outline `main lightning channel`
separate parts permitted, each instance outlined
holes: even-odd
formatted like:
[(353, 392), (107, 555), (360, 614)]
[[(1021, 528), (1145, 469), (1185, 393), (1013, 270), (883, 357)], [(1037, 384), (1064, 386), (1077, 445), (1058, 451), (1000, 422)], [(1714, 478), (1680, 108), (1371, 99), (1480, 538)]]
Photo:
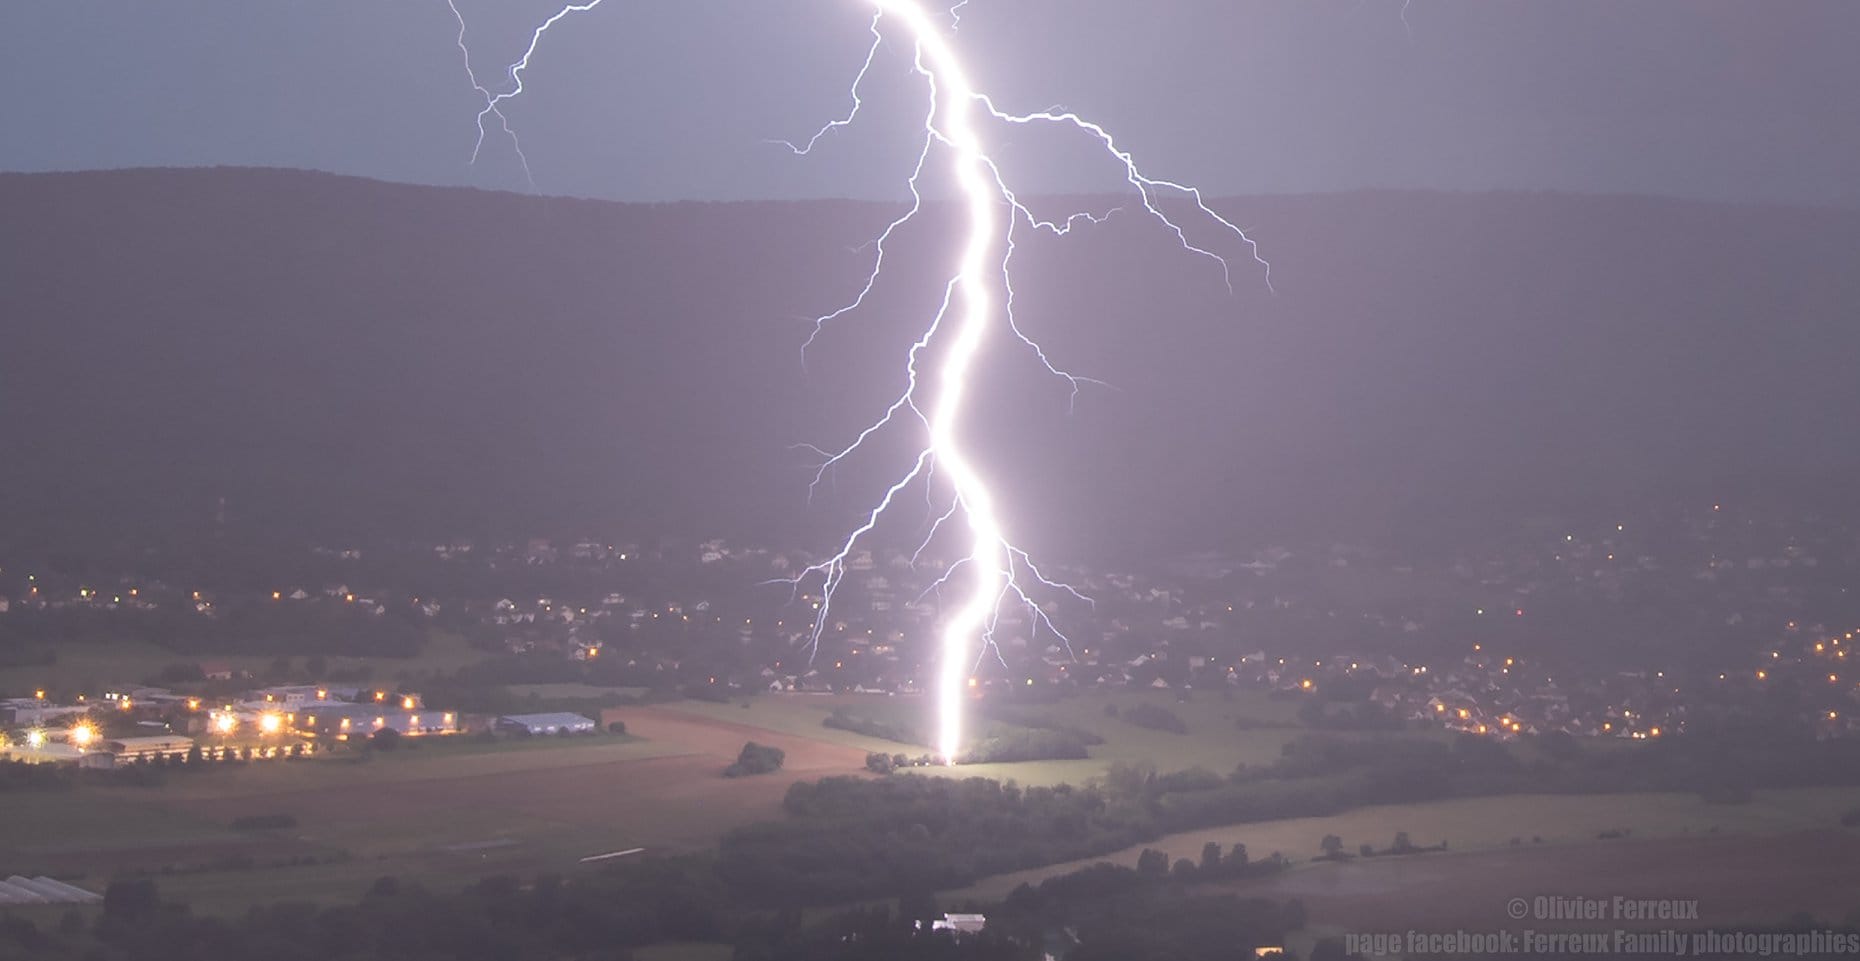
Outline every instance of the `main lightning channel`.
[(942, 628), (936, 688), (938, 754), (953, 763), (962, 745), (963, 696), (972, 647), (987, 630), (1008, 586), (1009, 552), (990, 491), (973, 465), (961, 441), (961, 420), (973, 361), (991, 325), (993, 295), (987, 280), (987, 262), (999, 228), (995, 225), (1002, 199), (971, 118), (977, 97), (961, 63), (921, 6), (908, 0), (876, 0), (881, 13), (898, 17), (917, 42), (917, 68), (930, 81), (932, 102), (930, 129), (954, 151), (955, 180), (967, 206), (968, 230), (956, 277), (960, 303), (955, 335), (941, 364), (937, 397), (929, 418), (930, 448), (935, 462), (950, 479), (971, 536), (969, 572), (973, 582), (966, 598)]
[[(953, 495), (912, 557), (913, 565), (959, 512), (966, 526), (968, 547), (924, 594), (961, 584), (960, 599), (940, 625), (935, 673), (936, 752), (947, 763), (955, 763), (963, 748), (963, 701), (973, 665), (991, 649), (1000, 657), (996, 636), (1004, 609), (1017, 604), (1026, 610), (1033, 633), (1044, 627), (1069, 649), (1070, 642), (1029, 591), (1038, 588), (1090, 604), (1091, 598), (1041, 572), (1028, 554), (1009, 541), (992, 492), (965, 445), (964, 425), (974, 361), (997, 326), (1031, 351), (1044, 371), (1070, 383), (1075, 398), (1082, 384), (1097, 382), (1056, 367), (1043, 347), (1026, 334), (1014, 317), (1015, 293), (1009, 270), (1017, 245), (1017, 227), (1062, 237), (1081, 224), (1099, 224), (1120, 208), (1042, 219), (1019, 197), (985, 148), (976, 120), (1008, 125), (1055, 126), (1082, 133), (1121, 168), (1142, 212), (1162, 226), (1182, 250), (1216, 262), (1230, 291), (1233, 286), (1227, 257), (1195, 240), (1162, 207), (1163, 192), (1184, 197), (1195, 214), (1240, 243), (1262, 269), (1270, 289), (1270, 267), (1247, 232), (1209, 207), (1196, 186), (1148, 176), (1105, 128), (1072, 112), (1053, 109), (1016, 115), (976, 89), (947, 35), (956, 31), (966, 0), (940, 12), (946, 29), (919, 0), (872, 0), (871, 43), (851, 87), (852, 107), (802, 142), (781, 141), (794, 155), (808, 156), (825, 137), (855, 123), (864, 104), (860, 93), (881, 47), (883, 22), (902, 24), (912, 43), (914, 68), (929, 90), (921, 150), (907, 180), (913, 203), (874, 239), (875, 257), (862, 288), (845, 306), (815, 318), (802, 355), (830, 323), (863, 307), (885, 269), (887, 242), (925, 209), (920, 183), (935, 147), (946, 147), (966, 222), (954, 273), (946, 282), (941, 303), (906, 358), (906, 386), (877, 419), (837, 452), (806, 446), (823, 456), (813, 485), (885, 429), (915, 420), (927, 438), (904, 475), (893, 482), (831, 556), (782, 581), (797, 591), (817, 577), (820, 584), (809, 647), (816, 652), (832, 613), (833, 601), (864, 538), (876, 529), (900, 493), (919, 482), (933, 498), (932, 472), (941, 471)], [(484, 144), (486, 117), (495, 117), (510, 138), (528, 178), (528, 163), (501, 107), (524, 91), (523, 76), (547, 31), (567, 16), (597, 8), (602, 0), (569, 3), (535, 29), (521, 58), (506, 69), (510, 89), (494, 93), (472, 73), (463, 20), (452, 0), (446, 0), (459, 25), (458, 42), (474, 90), (483, 98), (473, 160)], [(936, 346), (935, 398), (921, 405), (919, 390), (930, 378), (919, 367)]]

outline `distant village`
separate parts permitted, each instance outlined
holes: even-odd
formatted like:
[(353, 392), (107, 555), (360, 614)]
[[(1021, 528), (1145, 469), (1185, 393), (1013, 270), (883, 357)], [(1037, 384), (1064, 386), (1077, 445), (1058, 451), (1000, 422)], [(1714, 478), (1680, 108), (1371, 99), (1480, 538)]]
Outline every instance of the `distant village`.
[[(1335, 544), (1182, 557), (1137, 574), (1055, 566), (1021, 603), (1007, 604), (969, 683), (977, 698), (1102, 689), (1153, 689), (1188, 698), (1245, 688), (1312, 700), (1314, 724), (1425, 724), (1498, 739), (1547, 734), (1635, 739), (1678, 736), (1703, 718), (1785, 714), (1826, 738), (1860, 733), (1860, 671), (1846, 668), (1860, 614), (1849, 588), (1860, 568), (1860, 533), (1816, 517), (1742, 515), (1715, 504), (1602, 523), (1527, 521), (1501, 539), (1427, 559), (1394, 549)], [(715, 540), (681, 544), (537, 539), (516, 543), (314, 547), (302, 564), (325, 575), (255, 591), (137, 570), (93, 582), (41, 573), (17, 558), (0, 571), (0, 628), (22, 631), (76, 615), (133, 632), (141, 617), (182, 632), (254, 634), (297, 618), (343, 641), (331, 650), (287, 650), (314, 668), (371, 652), (352, 638), (391, 623), (417, 638), (448, 631), (533, 680), (600, 682), (686, 696), (922, 693), (930, 674), (944, 565), (901, 548), (852, 551), (827, 597), (809, 554)], [(0, 690), (14, 757), (74, 760), (194, 751), (304, 751), (385, 730), (415, 738), (525, 720), (508, 715), (470, 716), (397, 687), (344, 682), (337, 668), (313, 683), (238, 683), (248, 673), (205, 658), (170, 685), (118, 679), (97, 690)], [(102, 709), (134, 721), (136, 733), (107, 739), (80, 726)]]
[[(28, 696), (0, 699), (0, 755), (28, 763), (65, 763), (93, 769), (110, 769), (125, 763), (160, 761), (272, 760), (305, 757), (353, 740), (380, 742), (383, 738), (447, 736), (475, 730), (526, 736), (592, 734), (597, 721), (571, 712), (478, 717), (427, 705), (418, 693), (332, 685), (284, 685), (246, 688), (223, 698), (156, 687), (109, 690), (96, 697), (80, 693), (61, 700), (40, 689)], [(220, 663), (201, 664), (203, 678), (222, 692), (244, 680), (240, 672)]]

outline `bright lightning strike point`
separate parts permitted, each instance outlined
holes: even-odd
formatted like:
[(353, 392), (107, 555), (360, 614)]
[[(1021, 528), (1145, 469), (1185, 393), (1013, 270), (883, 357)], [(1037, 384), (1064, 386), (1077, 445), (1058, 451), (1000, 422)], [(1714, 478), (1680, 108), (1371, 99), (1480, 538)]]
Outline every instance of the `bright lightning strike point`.
[[(1041, 573), (1028, 555), (1009, 541), (990, 487), (969, 454), (964, 428), (972, 367), (989, 333), (999, 327), (1033, 352), (1042, 369), (1067, 381), (1075, 392), (1091, 380), (1063, 371), (1016, 323), (1010, 270), (1018, 227), (1059, 236), (1110, 215), (1086, 212), (1042, 220), (1023, 202), (986, 149), (977, 120), (1004, 125), (1053, 126), (1084, 134), (1118, 165), (1143, 212), (1160, 224), (1184, 251), (1216, 262), (1231, 292), (1230, 262), (1221, 253), (1192, 239), (1161, 207), (1164, 194), (1184, 198), (1196, 214), (1243, 245), (1270, 284), (1270, 267), (1246, 232), (1211, 209), (1194, 185), (1148, 176), (1103, 126), (1059, 108), (1022, 114), (1007, 112), (974, 86), (951, 40), (967, 0), (942, 11), (945, 29), (918, 0), (872, 0), (872, 42), (851, 87), (852, 107), (801, 144), (781, 140), (795, 155), (808, 155), (825, 136), (855, 123), (863, 106), (861, 90), (883, 45), (883, 24), (902, 24), (914, 50), (913, 66), (928, 88), (922, 147), (907, 182), (913, 201), (906, 213), (889, 223), (874, 241), (875, 257), (864, 284), (848, 304), (816, 318), (802, 354), (831, 322), (861, 308), (885, 271), (887, 242), (924, 209), (919, 183), (937, 146), (949, 150), (954, 184), (967, 219), (954, 274), (948, 278), (941, 303), (905, 358), (906, 386), (880, 417), (838, 452), (825, 451), (814, 484), (881, 431), (914, 421), (923, 428), (924, 443), (904, 475), (891, 484), (833, 555), (785, 581), (797, 591), (817, 576), (821, 585), (810, 642), (815, 651), (827, 626), (835, 594), (864, 538), (877, 527), (900, 493), (919, 481), (933, 497), (932, 471), (945, 476), (953, 498), (913, 556), (920, 556), (958, 512), (965, 523), (967, 547), (926, 594), (964, 578), (959, 599), (941, 624), (934, 694), (937, 722), (935, 751), (947, 763), (955, 763), (963, 749), (963, 703), (972, 667), (995, 643), (1004, 608), (1022, 605), (1035, 632), (1041, 627), (1066, 640), (1028, 590), (1038, 587), (1090, 603), (1080, 592)], [(534, 30), (522, 58), (507, 69), (511, 89), (495, 94), (471, 76), (461, 17), (459, 41), (473, 86), (485, 100), (477, 118), (480, 148), (488, 115), (510, 130), (500, 105), (523, 92), (522, 75), (547, 30), (568, 15), (593, 9), (601, 0), (567, 5)], [(920, 364), (935, 350), (935, 375), (921, 377)]]

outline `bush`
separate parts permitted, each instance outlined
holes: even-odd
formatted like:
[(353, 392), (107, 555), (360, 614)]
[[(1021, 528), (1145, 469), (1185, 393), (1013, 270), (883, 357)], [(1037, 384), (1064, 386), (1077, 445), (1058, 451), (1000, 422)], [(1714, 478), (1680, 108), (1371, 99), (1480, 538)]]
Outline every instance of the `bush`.
[(1159, 776), (1155, 780), (1155, 785), (1158, 790), (1167, 794), (1185, 793), (1219, 789), (1228, 782), (1218, 774), (1204, 767), (1196, 766), (1190, 768)]
[(785, 759), (785, 752), (778, 748), (759, 744), (752, 741), (746, 743), (737, 760), (724, 770), (724, 776), (733, 778), (774, 772), (780, 769)]
[(972, 746), (969, 752), (960, 759), (960, 763), (1008, 763), (1043, 760), (1072, 759), (1088, 758), (1087, 741), (1072, 731), (1064, 729), (1021, 729), (1004, 729)]
[(624, 735), (628, 732), (624, 722), (617, 720), (609, 723), (608, 728), (609, 733), (617, 735)]
[(1165, 707), (1144, 700), (1122, 711), (1121, 718), (1128, 723), (1150, 729), (1166, 731), (1178, 734), (1188, 734), (1187, 724), (1179, 715)]
[(843, 707), (836, 707), (822, 722), (823, 726), (833, 729), (847, 731), (869, 737), (908, 744), (920, 744), (925, 742), (915, 732), (902, 727), (855, 714)]
[(401, 737), (400, 732), (391, 728), (383, 728), (374, 732), (370, 737), (370, 745), (373, 749), (385, 751), (396, 749), (400, 743)]

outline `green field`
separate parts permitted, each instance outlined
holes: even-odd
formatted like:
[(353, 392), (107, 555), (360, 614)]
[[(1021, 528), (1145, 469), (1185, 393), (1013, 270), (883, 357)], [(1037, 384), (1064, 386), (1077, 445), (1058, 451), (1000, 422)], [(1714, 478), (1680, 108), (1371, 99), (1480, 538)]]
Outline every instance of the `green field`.
[[(859, 752), (644, 707), (629, 709), (628, 725), (644, 734), (482, 739), (473, 736), (408, 738), (392, 751), (340, 751), (300, 761), (273, 761), (166, 772), (160, 785), (133, 787), (90, 778), (69, 789), (24, 790), (6, 795), (6, 817), (0, 819), (0, 865), (7, 873), (48, 874), (98, 889), (126, 872), (153, 875), (165, 893), (210, 913), (237, 913), (254, 904), (283, 899), (325, 901), (354, 899), (383, 875), (448, 889), (491, 875), (529, 876), (580, 871), (581, 858), (638, 847), (665, 854), (709, 848), (729, 827), (778, 816), (781, 796), (793, 780), (858, 771)], [(730, 780), (721, 774), (750, 734), (786, 747), (790, 769), (765, 778)], [(293, 826), (268, 830), (236, 830), (239, 817), (290, 815)]]
[[(652, 841), (652, 819), (607, 819), (576, 804), (593, 777), (635, 761), (677, 757), (687, 750), (681, 745), (605, 734), (597, 737), (476, 742), (467, 738), (427, 739), (415, 750), (294, 762), (268, 762), (168, 775), (166, 783), (154, 787), (81, 786), (74, 790), (13, 792), (6, 797), (6, 816), (0, 819), (0, 864), (7, 873), (50, 874), (98, 889), (121, 870), (153, 872), (164, 890), (210, 912), (243, 910), (248, 905), (279, 899), (317, 900), (354, 897), (383, 874), (448, 886), (495, 873), (530, 874), (572, 868), (580, 857)], [(232, 827), (238, 816), (290, 814), (298, 823), (287, 830), (249, 831)]]
[(1032, 883), (1103, 860), (1133, 866), (1143, 847), (1164, 850), (1173, 858), (1197, 857), (1204, 843), (1245, 844), (1251, 857), (1258, 858), (1277, 852), (1297, 862), (1316, 856), (1323, 836), (1336, 833), (1351, 851), (1364, 842), (1385, 849), (1399, 831), (1407, 831), (1416, 845), (1427, 846), (1445, 842), (1456, 852), (1509, 848), (1514, 837), (1526, 845), (1541, 837), (1544, 844), (1578, 844), (1596, 841), (1602, 832), (1625, 831), (1634, 839), (1719, 835), (1776, 835), (1803, 831), (1838, 829), (1841, 814), (1860, 805), (1860, 787), (1759, 791), (1750, 803), (1730, 805), (1708, 803), (1695, 794), (1523, 795), (1460, 799), (1366, 808), (1331, 816), (1274, 821), (1182, 832), (1100, 857), (988, 878), (948, 897), (988, 899), (1004, 897), (1021, 883)]
[(636, 699), (648, 693), (648, 688), (599, 686), (580, 683), (549, 683), (541, 684), (507, 685), (504, 689), (513, 696), (525, 698), (533, 697), (545, 701), (559, 700)]
[[(864, 752), (923, 754), (926, 750), (828, 728), (820, 723), (836, 706), (888, 724), (921, 724), (927, 705), (922, 698), (867, 696), (766, 696), (730, 703), (695, 702), (622, 708), (633, 736), (516, 739), (422, 738), (391, 751), (173, 773), (157, 788), (85, 784), (73, 790), (10, 793), (0, 825), (0, 869), (66, 878), (98, 889), (120, 870), (148, 871), (167, 893), (208, 912), (235, 912), (266, 900), (349, 900), (383, 875), (448, 888), (488, 875), (575, 871), (582, 857), (639, 846), (658, 851), (705, 849), (733, 825), (780, 816), (780, 798), (793, 781), (857, 772)], [(1510, 796), (1368, 808), (1328, 817), (1295, 819), (1186, 832), (1147, 844), (1192, 859), (1206, 842), (1245, 843), (1256, 858), (1278, 850), (1297, 861), (1311, 857), (1325, 833), (1382, 848), (1401, 830), (1422, 846), (1447, 841), (1455, 852), (1507, 847), (1513, 838), (1557, 846), (1590, 842), (1604, 831), (1628, 831), (1635, 837), (1778, 834), (1835, 827), (1842, 813), (1860, 806), (1860, 788), (1761, 792), (1748, 804), (1714, 805), (1688, 794)], [(1303, 729), (1294, 720), (1299, 701), (1237, 691), (1229, 700), (1208, 693), (1182, 704), (1165, 691), (1089, 695), (986, 713), (1081, 728), (1105, 738), (1088, 760), (921, 769), (932, 775), (1013, 779), (1024, 785), (1089, 782), (1118, 762), (1146, 762), (1165, 772), (1200, 765), (1223, 775), (1239, 764), (1269, 764)], [(783, 745), (790, 762), (777, 776), (731, 781), (719, 774), (747, 738)], [(1144, 729), (1105, 712), (1147, 700), (1166, 706), (1187, 722), (1187, 735)], [(954, 897), (1002, 897), (1017, 884), (1077, 868), (1081, 862), (986, 879)], [(291, 814), (294, 828), (253, 832), (231, 827), (239, 816)], [(708, 958), (715, 946), (679, 946), (664, 959)], [(1092, 859), (1135, 862), (1139, 847)]]
[[(1201, 766), (1224, 775), (1240, 764), (1265, 765), (1278, 759), (1283, 745), (1304, 731), (1295, 720), (1299, 700), (1274, 698), (1259, 692), (1234, 692), (1230, 701), (1214, 693), (1202, 693), (1183, 704), (1167, 691), (1141, 691), (1110, 694), (1087, 694), (1044, 705), (1008, 705), (997, 709), (1005, 716), (1020, 718), (1032, 716), (1093, 732), (1106, 741), (1090, 749), (1090, 759), (978, 765), (922, 769), (923, 773), (1013, 780), (1024, 786), (1084, 783), (1103, 775), (1113, 762), (1151, 763), (1164, 772)], [(929, 730), (929, 699), (918, 696), (847, 695), (782, 695), (758, 697), (738, 703), (678, 702), (668, 707), (719, 720), (747, 724), (870, 751), (916, 755), (929, 752), (928, 745), (906, 745), (825, 727), (821, 721), (840, 706), (859, 716)], [(1107, 703), (1123, 708), (1146, 701), (1166, 707), (1187, 722), (1187, 735), (1142, 728), (1105, 714)], [(972, 703), (970, 726), (975, 730), (990, 723)]]

